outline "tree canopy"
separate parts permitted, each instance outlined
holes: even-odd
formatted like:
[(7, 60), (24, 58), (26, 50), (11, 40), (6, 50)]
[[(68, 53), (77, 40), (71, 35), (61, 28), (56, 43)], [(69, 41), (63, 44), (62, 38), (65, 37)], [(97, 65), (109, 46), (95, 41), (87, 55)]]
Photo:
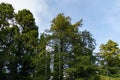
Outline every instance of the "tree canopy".
[(104, 44), (101, 44), (99, 52), (95, 53), (94, 51), (96, 44), (96, 42), (92, 35), (89, 31), (85, 30), (81, 30), (83, 20), (81, 19), (78, 21), (74, 23), (71, 22), (71, 18), (70, 16), (66, 16), (62, 13), (59, 13), (56, 17), (55, 16), (51, 22), (50, 28), (42, 33), (38, 33), (38, 26), (43, 26), (41, 25), (36, 25), (34, 16), (31, 11), (26, 9), (20, 10), (16, 13), (14, 11), (14, 7), (10, 4), (6, 3), (2, 2), (4, 3), (0, 3), (0, 80), (120, 80), (120, 50), (119, 45), (118, 43), (113, 41), (114, 40), (108, 40), (108, 42)]

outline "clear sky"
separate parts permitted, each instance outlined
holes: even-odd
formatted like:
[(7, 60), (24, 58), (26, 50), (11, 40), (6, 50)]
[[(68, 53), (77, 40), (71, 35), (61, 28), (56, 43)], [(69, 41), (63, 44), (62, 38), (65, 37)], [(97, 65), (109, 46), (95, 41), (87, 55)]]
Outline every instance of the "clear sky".
[(79, 21), (81, 19), (83, 19), (83, 25), (82, 29), (85, 29), (91, 32), (93, 36), (96, 40), (97, 46), (95, 52), (97, 52), (99, 47), (101, 43), (106, 43), (110, 38), (119, 44), (120, 44), (120, 37), (119, 39), (120, 33), (120, 0), (0, 0), (0, 2), (6, 2), (12, 4), (15, 9), (15, 12), (19, 11), (17, 10), (25, 9), (25, 8), (30, 10), (33, 14), (36, 20), (36, 23), (39, 27), (39, 32), (42, 33), (45, 29), (49, 29), (50, 27), (50, 22), (56, 15), (60, 13), (64, 13), (65, 16), (70, 16), (72, 20), (72, 23)]

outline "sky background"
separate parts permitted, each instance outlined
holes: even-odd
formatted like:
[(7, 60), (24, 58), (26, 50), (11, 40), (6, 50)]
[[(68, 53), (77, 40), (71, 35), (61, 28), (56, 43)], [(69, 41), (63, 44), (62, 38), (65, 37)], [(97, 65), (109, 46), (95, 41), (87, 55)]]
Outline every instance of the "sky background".
[(84, 30), (84, 29), (90, 31), (95, 39), (97, 44), (95, 51), (96, 52), (98, 52), (100, 44), (105, 43), (110, 39), (111, 39), (119, 44), (120, 44), (120, 8), (120, 0), (0, 0), (0, 4), (2, 2), (6, 2), (12, 4), (15, 10), (15, 12), (18, 12), (18, 10), (27, 9), (29, 9), (33, 14), (36, 20), (36, 23), (39, 27), (39, 33), (42, 33), (45, 29), (49, 29), (51, 24), (52, 23), (50, 23), (53, 18), (57, 16), (57, 14), (62, 13), (64, 13), (65, 16), (70, 16), (72, 20), (72, 23), (74, 23), (80, 20), (81, 19), (83, 19), (83, 25), (81, 29)]

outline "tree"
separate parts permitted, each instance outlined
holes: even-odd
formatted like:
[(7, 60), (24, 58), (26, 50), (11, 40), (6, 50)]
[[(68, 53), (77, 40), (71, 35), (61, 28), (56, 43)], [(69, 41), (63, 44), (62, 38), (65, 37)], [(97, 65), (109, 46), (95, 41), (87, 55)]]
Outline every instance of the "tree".
[(53, 50), (54, 60), (53, 66), (54, 64), (53, 69), (53, 74), (54, 74), (53, 78), (57, 80), (63, 80), (64, 65), (66, 64), (65, 59), (65, 55), (67, 55), (67, 46), (66, 48), (68, 42), (68, 46), (69, 44), (68, 39), (70, 38), (66, 36), (68, 35), (69, 36), (67, 32), (69, 31), (67, 31), (71, 25), (70, 21), (70, 17), (66, 17), (62, 14), (58, 14), (57, 17), (52, 20), (52, 23), (50, 31), (52, 32), (52, 33), (51, 37), (52, 35), (51, 41), (52, 39), (51, 43), (52, 41), (51, 47), (53, 47), (54, 51)]
[[(6, 76), (7, 77), (8, 76), (6, 72), (7, 69), (8, 71), (8, 66), (7, 66), (10, 59), (10, 57), (8, 57), (11, 52), (11, 51), (8, 50), (13, 46), (10, 46), (11, 43), (13, 43), (14, 37), (18, 34), (17, 33), (16, 31), (18, 30), (16, 26), (13, 25), (14, 19), (13, 20), (14, 16), (14, 10), (11, 4), (1, 3), (0, 6), (0, 59), (1, 57), (0, 64), (0, 79), (3, 80), (7, 80)], [(13, 28), (8, 27), (10, 26), (13, 26)], [(16, 35), (12, 35), (15, 33)]]
[(104, 73), (102, 75), (107, 76), (111, 76), (114, 77), (112, 76), (116, 77), (114, 76), (119, 77), (117, 75), (119, 74), (120, 64), (119, 65), (120, 61), (120, 58), (119, 60), (120, 55), (120, 53), (119, 55), (120, 50), (117, 43), (111, 40), (110, 40), (105, 44), (101, 44), (100, 49), (100, 59), (101, 57), (100, 63), (102, 67), (102, 70), (104, 70)]
[[(17, 23), (20, 25), (22, 29), (21, 29), (23, 33), (25, 33), (31, 30), (37, 30), (37, 27), (35, 23), (35, 20), (32, 13), (28, 10), (26, 9), (25, 9), (18, 11), (18, 12), (15, 16)], [(37, 36), (38, 38), (38, 35)]]
[(50, 65), (50, 61), (51, 61), (50, 57), (50, 53), (47, 51), (46, 50), (47, 44), (47, 40), (45, 34), (41, 34), (38, 44), (37, 50), (37, 54), (35, 56), (34, 62), (35, 66), (35, 70), (34, 73), (35, 71), (34, 76), (34, 80), (49, 80), (51, 75), (49, 74), (51, 74)]
[[(35, 20), (33, 14), (28, 10), (27, 9), (19, 10), (18, 13), (15, 13), (13, 8), (11, 4), (3, 3), (1, 3), (0, 6), (0, 80), (50, 80), (48, 79), (57, 80), (82, 80), (80, 79), (87, 80), (98, 80), (99, 78), (98, 73), (102, 72), (101, 69), (99, 71), (95, 64), (95, 56), (93, 56), (93, 51), (95, 47), (95, 41), (92, 36), (90, 32), (86, 30), (84, 31), (80, 31), (80, 27), (82, 26), (82, 20), (79, 21), (73, 24), (71, 22), (71, 18), (68, 16), (64, 16), (63, 12), (59, 14), (51, 21), (51, 26), (47, 33), (45, 32), (41, 34), (40, 38), (38, 38), (38, 28), (36, 24), (35, 25)], [(101, 46), (101, 56), (100, 56), (102, 69), (104, 69), (107, 73), (107, 69), (110, 73), (108, 74), (113, 76), (118, 73), (119, 73), (118, 67), (120, 66), (119, 61), (120, 61), (119, 56), (119, 50), (118, 45), (114, 42), (110, 40), (107, 44)], [(107, 74), (103, 75), (101, 76), (103, 77), (107, 75)]]
[(71, 38), (72, 42), (71, 45), (72, 43), (72, 48), (70, 60), (69, 59), (70, 63), (70, 68), (69, 66), (67, 70), (66, 70), (68, 78), (67, 79), (67, 80), (74, 79), (72, 80), (83, 79), (87, 80), (89, 79), (94, 80), (94, 79), (96, 80), (96, 76), (97, 78), (96, 73), (97, 75), (96, 71), (97, 71), (94, 61), (93, 51), (95, 47), (95, 41), (92, 37), (92, 36), (89, 32), (85, 30), (86, 31), (77, 31), (79, 32), (73, 35), (75, 36), (71, 36), (75, 38)]
[(0, 64), (0, 80), (30, 80), (32, 79), (33, 71), (34, 73), (33, 59), (36, 52), (37, 47), (38, 33), (38, 29), (35, 23), (35, 22), (34, 18), (32, 14), (29, 10), (24, 9), (19, 11), (19, 12), (15, 14), (14, 11), (14, 10), (11, 4), (1, 3), (0, 6), (0, 40), (0, 59), (1, 57)]
[[(51, 33), (48, 36), (49, 40), (48, 42), (48, 46), (52, 49), (51, 54), (51, 56), (53, 56), (51, 60), (52, 64), (53, 72), (52, 70), (53, 79), (56, 80), (61, 80), (66, 79), (63, 77), (69, 78), (74, 80), (75, 79), (80, 78), (84, 78), (89, 76), (89, 79), (91, 76), (89, 75), (95, 74), (94, 66), (92, 62), (93, 56), (93, 52), (95, 45), (95, 41), (92, 37), (90, 33), (87, 31), (79, 31), (79, 26), (83, 25), (81, 24), (82, 20), (79, 21), (73, 24), (71, 22), (71, 18), (69, 17), (64, 16), (64, 14), (58, 14), (52, 21), (51, 27), (49, 31)], [(84, 71), (80, 72), (78, 72), (82, 70)], [(91, 72), (91, 70), (93, 71), (94, 69), (94, 72)], [(74, 71), (74, 72), (72, 71), (73, 69)], [(84, 63), (86, 64), (83, 64)], [(68, 76), (70, 77), (67, 77)]]
[(31, 75), (33, 74), (34, 70), (34, 66), (32, 66), (33, 64), (33, 59), (35, 55), (37, 47), (38, 33), (38, 29), (35, 23), (35, 20), (32, 14), (29, 10), (24, 9), (19, 11), (18, 12), (15, 16), (15, 18), (18, 24), (21, 28), (20, 27), (21, 32), (21, 36), (20, 34), (19, 38), (20, 36), (19, 43), (21, 43), (20, 51), (21, 55), (19, 56), (21, 56), (19, 62), (20, 67), (21, 67), (19, 71), (19, 72), (21, 76), (22, 77), (23, 77), (22, 79), (26, 80), (31, 79)]
[(0, 30), (4, 28), (9, 26), (11, 21), (12, 22), (13, 22), (14, 14), (14, 10), (11, 4), (1, 3), (0, 6)]

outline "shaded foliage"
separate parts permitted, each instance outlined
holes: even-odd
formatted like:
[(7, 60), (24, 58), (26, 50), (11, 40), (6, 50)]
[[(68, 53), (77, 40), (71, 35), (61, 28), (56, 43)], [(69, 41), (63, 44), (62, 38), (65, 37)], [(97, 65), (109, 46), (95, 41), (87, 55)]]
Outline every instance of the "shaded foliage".
[(26, 9), (20, 10), (16, 13), (15, 14), (14, 9), (11, 4), (5, 3), (0, 3), (0, 80), (119, 80), (120, 78), (120, 50), (119, 45), (115, 42), (111, 40), (110, 40), (105, 44), (101, 44), (99, 53), (94, 53), (95, 45), (95, 40), (90, 32), (86, 30), (81, 30), (82, 24), (82, 20), (78, 21), (79, 22), (73, 23), (71, 22), (71, 18), (68, 16), (66, 16), (62, 13), (58, 14), (51, 22), (51, 24), (50, 29), (49, 29), (40, 35), (40, 38), (38, 35), (38, 28), (36, 24), (35, 23), (35, 19), (33, 15), (30, 11)]

